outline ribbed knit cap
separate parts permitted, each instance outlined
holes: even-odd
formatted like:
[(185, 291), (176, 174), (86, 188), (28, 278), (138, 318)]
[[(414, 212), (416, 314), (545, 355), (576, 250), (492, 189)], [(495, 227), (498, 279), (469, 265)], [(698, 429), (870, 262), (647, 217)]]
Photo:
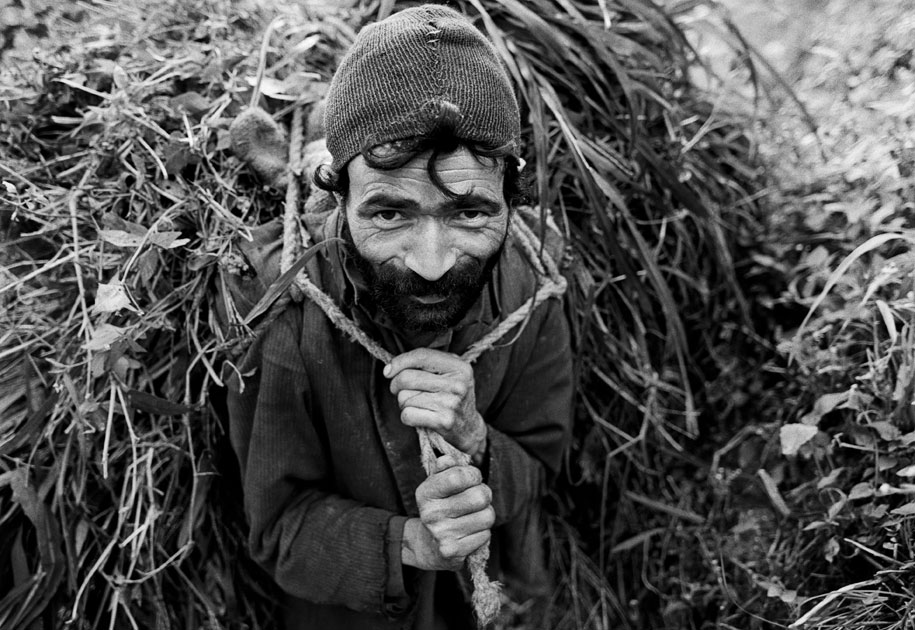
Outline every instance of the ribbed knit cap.
[(491, 147), (514, 143), (515, 155), (519, 151), (520, 121), (519, 109), (510, 82), (494, 47), (472, 23), (455, 10), (439, 5), (425, 5), (404, 10), (362, 29), (334, 75), (326, 99), (325, 123), (327, 146), (333, 158), (332, 169), (338, 172), (362, 150), (383, 143), (429, 133), (443, 113), (456, 107), (461, 117), (456, 130), (458, 138)]

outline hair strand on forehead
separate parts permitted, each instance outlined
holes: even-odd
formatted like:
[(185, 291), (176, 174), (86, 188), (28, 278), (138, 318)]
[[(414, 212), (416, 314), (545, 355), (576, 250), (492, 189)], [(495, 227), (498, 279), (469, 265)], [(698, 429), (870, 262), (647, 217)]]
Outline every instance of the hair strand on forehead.
[[(423, 106), (419, 115), (427, 117), (430, 123), (423, 134), (378, 144), (370, 144), (361, 151), (362, 156), (370, 167), (380, 170), (394, 170), (403, 166), (421, 154), (431, 152), (425, 168), (434, 186), (451, 199), (459, 199), (461, 195), (447, 187), (442, 181), (437, 168), (439, 157), (449, 155), (464, 147), (482, 164), (501, 162), (504, 176), (503, 193), (507, 205), (511, 208), (526, 202), (528, 197), (528, 186), (521, 173), (519, 158), (515, 155), (517, 148), (513, 141), (499, 146), (491, 146), (461, 138), (458, 131), (463, 116), (458, 107), (445, 99), (434, 99)], [(314, 172), (314, 183), (321, 189), (336, 193), (346, 199), (350, 180), (345, 166), (338, 174), (328, 165), (323, 165)]]

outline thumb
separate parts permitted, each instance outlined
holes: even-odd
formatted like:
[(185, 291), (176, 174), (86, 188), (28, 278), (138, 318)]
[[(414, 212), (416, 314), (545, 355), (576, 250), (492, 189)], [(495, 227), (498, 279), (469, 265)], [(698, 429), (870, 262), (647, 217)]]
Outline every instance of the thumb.
[(449, 455), (443, 455), (435, 459), (435, 473), (439, 473), (457, 465), (457, 462), (453, 456)]

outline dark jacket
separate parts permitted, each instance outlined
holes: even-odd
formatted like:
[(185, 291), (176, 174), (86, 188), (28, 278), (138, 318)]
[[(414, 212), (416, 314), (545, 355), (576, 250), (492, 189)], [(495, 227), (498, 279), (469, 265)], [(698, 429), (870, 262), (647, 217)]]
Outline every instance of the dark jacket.
[[(381, 372), (384, 365), (342, 334), (312, 301), (290, 306), (247, 351), (229, 382), (230, 434), (241, 468), (251, 554), (287, 593), (286, 628), (359, 629), (470, 627), (464, 579), (457, 573), (420, 571), (400, 565), (400, 547), (404, 521), (418, 514), (414, 493), (424, 477), (416, 431), (400, 423), (398, 404)], [(550, 298), (495, 348), (484, 353), (474, 364), (477, 407), (489, 426), (489, 444), (483, 469), (492, 492), (496, 519), (490, 568), (532, 582), (542, 561), (542, 543), (534, 518), (549, 477), (557, 471), (571, 422), (572, 371), (568, 329), (559, 300)], [(538, 280), (517, 248), (508, 246), (481, 298), (459, 327), (440, 341), (442, 350), (460, 354), (532, 295)], [(394, 354), (407, 350), (398, 335), (353, 303), (353, 286), (342, 269), (340, 254), (331, 249), (314, 260), (308, 275), (369, 333)], [(236, 297), (244, 311), (276, 274), (277, 256), (266, 243), (277, 243), (278, 236), (263, 232), (247, 252), (259, 274)]]

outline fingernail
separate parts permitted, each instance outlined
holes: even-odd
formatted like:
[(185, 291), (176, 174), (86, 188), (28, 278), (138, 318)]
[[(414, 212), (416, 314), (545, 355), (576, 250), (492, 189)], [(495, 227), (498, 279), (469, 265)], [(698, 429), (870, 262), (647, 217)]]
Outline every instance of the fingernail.
[(391, 365), (387, 363), (383, 369), (383, 375), (387, 377), (390, 375), (391, 369)]

